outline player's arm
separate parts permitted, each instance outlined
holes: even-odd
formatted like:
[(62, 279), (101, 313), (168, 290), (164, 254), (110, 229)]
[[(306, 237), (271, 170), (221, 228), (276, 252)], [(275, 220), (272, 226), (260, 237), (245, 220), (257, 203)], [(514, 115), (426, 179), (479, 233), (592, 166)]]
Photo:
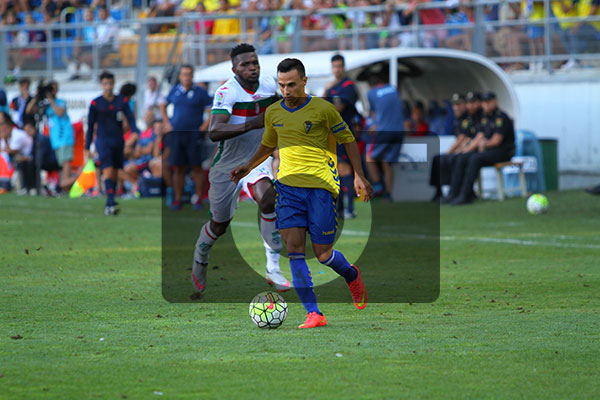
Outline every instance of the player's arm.
[(259, 147), (255, 153), (247, 163), (239, 167), (234, 169), (231, 173), (231, 180), (235, 182), (236, 184), (245, 176), (251, 171), (263, 162), (272, 154), (276, 147), (268, 147), (261, 143)]
[(270, 109), (269, 109), (263, 114), (264, 118), (264, 123), (265, 129), (263, 133), (262, 141), (255, 153), (246, 164), (235, 169), (231, 173), (231, 180), (237, 183), (245, 176), (257, 166), (267, 159), (274, 151), (276, 149), (278, 140), (277, 133), (272, 125)]
[(129, 102), (125, 102), (124, 112), (130, 127), (133, 132), (139, 134), (140, 132), (137, 126), (135, 118), (128, 103)]
[(210, 120), (209, 131), (209, 137), (213, 142), (217, 142), (233, 138), (239, 136), (248, 131), (264, 127), (264, 113), (247, 122), (239, 124), (232, 124), (228, 122), (230, 118), (230, 113), (216, 112), (220, 110), (213, 110)]
[(174, 88), (173, 88), (166, 98), (164, 100), (160, 105), (160, 109), (163, 121), (163, 125), (166, 133), (170, 133), (173, 129), (168, 116), (167, 111), (167, 106), (170, 104), (172, 95)]
[(92, 141), (94, 133), (94, 130), (97, 118), (97, 113), (94, 100), (89, 106), (88, 119), (88, 128), (86, 133), (85, 150), (85, 159), (89, 158), (89, 151)]
[(338, 143), (343, 143), (355, 173), (354, 185), (357, 195), (362, 195), (365, 202), (371, 199), (373, 195), (373, 190), (370, 184), (366, 178), (363, 171), (359, 149), (353, 134), (336, 110), (330, 108), (326, 113), (329, 126), (333, 135), (336, 139)]
[(355, 173), (355, 177), (354, 182), (355, 190), (358, 196), (362, 195), (365, 202), (369, 201), (373, 196), (373, 190), (371, 185), (366, 178), (362, 169), (362, 165), (361, 161), (360, 154), (356, 141), (352, 141), (352, 142), (344, 144), (347, 154)]

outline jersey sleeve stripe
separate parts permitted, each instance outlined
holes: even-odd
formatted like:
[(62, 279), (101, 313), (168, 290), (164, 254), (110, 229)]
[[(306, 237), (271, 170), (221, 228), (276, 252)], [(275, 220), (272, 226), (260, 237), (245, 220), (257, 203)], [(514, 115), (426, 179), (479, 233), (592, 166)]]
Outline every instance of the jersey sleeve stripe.
[(214, 109), (214, 107), (211, 111), (211, 114), (225, 114), (229, 115), (230, 114), (229, 111), (228, 111), (224, 109)]
[(346, 125), (345, 125), (343, 126), (342, 126), (336, 129), (332, 130), (333, 133), (336, 133), (345, 129), (346, 129)]

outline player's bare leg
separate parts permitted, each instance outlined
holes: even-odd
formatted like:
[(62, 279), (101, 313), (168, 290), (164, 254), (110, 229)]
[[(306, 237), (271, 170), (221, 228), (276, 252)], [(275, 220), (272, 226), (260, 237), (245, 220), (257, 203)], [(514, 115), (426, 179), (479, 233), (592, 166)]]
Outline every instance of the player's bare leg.
[(373, 187), (375, 196), (381, 195), (383, 191), (383, 187), (381, 187), (381, 175), (379, 170), (377, 161), (375, 160), (367, 153), (366, 158), (366, 165), (369, 176), (371, 182), (373, 182)]
[(194, 210), (200, 210), (202, 207), (202, 196), (203, 196), (206, 184), (206, 176), (201, 166), (193, 166), (192, 169), (192, 176), (195, 186), (195, 193), (197, 197), (197, 201), (194, 205)]
[(192, 295), (192, 299), (199, 298), (206, 289), (206, 275), (210, 250), (218, 238), (225, 233), (231, 221), (217, 222), (211, 219), (203, 225), (195, 246), (191, 278), (196, 291), (196, 295)]
[(385, 161), (381, 163), (382, 165), (384, 180), (384, 185), (386, 193), (391, 196), (391, 193), (393, 185), (393, 172), (392, 167), (389, 163)]
[(279, 291), (283, 292), (291, 289), (290, 283), (284, 276), (281, 271), (279, 262), (280, 258), (280, 252), (282, 248), (282, 241), (281, 236), (275, 225), (276, 218), (275, 209), (275, 203), (276, 193), (270, 178), (264, 178), (253, 184), (248, 186), (251, 192), (253, 199), (257, 204), (261, 212), (260, 229), (265, 249), (267, 262), (266, 267), (266, 278), (268, 283), (273, 285)]
[(174, 195), (173, 208), (178, 209), (181, 207), (181, 201), (184, 189), (186, 166), (175, 166), (175, 170), (173, 174), (173, 183)]

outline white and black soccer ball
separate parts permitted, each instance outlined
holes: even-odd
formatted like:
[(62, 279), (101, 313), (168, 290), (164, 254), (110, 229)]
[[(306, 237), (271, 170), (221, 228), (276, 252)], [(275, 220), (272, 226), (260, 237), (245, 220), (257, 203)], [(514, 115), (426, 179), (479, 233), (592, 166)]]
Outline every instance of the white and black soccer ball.
[(528, 198), (526, 207), (529, 213), (535, 215), (543, 214), (547, 212), (549, 208), (549, 202), (546, 196), (542, 194), (533, 194)]
[(268, 291), (257, 294), (252, 300), (249, 306), (249, 314), (253, 322), (261, 329), (275, 329), (282, 325), (287, 316), (288, 308), (287, 304), (281, 295), (275, 292)]

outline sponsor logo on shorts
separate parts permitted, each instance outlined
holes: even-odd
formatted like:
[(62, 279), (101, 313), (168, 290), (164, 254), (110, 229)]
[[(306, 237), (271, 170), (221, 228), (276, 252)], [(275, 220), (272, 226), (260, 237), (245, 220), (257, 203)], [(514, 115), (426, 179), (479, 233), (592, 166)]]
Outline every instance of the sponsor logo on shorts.
[(322, 234), (325, 235), (330, 235), (335, 233), (335, 230), (330, 230), (332, 231), (326, 231), (328, 232), (323, 231)]

